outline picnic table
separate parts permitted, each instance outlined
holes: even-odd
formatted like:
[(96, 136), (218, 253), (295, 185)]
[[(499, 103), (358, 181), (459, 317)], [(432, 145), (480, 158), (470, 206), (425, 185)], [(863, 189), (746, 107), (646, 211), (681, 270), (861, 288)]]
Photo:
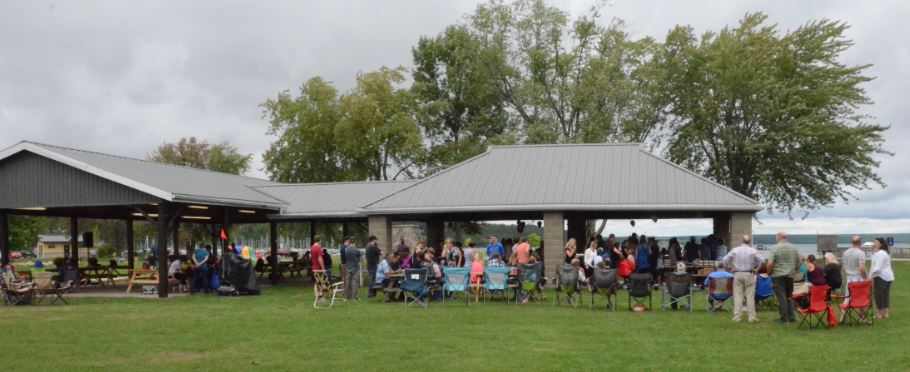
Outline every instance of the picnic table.
[[(79, 268), (79, 275), (85, 282), (85, 284), (98, 284), (102, 286), (109, 284), (112, 286), (114, 285), (113, 277), (113, 273), (110, 267), (104, 266), (95, 266), (89, 267)], [(97, 280), (97, 282), (93, 282), (93, 280)]]
[(139, 269), (133, 270), (128, 282), (128, 286), (126, 292), (128, 295), (131, 291), (133, 285), (138, 284), (147, 284), (158, 285), (158, 270), (152, 269)]
[(390, 279), (389, 284), (383, 289), (384, 294), (385, 292), (384, 302), (390, 302), (396, 295), (401, 294), (400, 283), (405, 277), (403, 269), (398, 271), (390, 271), (386, 273), (386, 277)]

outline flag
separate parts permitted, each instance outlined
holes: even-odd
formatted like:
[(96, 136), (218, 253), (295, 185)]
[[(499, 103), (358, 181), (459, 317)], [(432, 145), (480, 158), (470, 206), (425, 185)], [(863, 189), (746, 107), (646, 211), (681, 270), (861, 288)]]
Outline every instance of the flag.
[(222, 228), (220, 232), (220, 235), (221, 239), (225, 241), (228, 240), (228, 237), (225, 230)]

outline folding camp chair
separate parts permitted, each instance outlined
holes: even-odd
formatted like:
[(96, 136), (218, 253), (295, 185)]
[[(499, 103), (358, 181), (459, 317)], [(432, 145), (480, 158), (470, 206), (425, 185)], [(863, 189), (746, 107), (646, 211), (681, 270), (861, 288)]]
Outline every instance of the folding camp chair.
[(5, 273), (2, 274), (4, 284), (0, 288), (3, 292), (4, 302), (9, 306), (31, 305), (34, 294), (34, 287), (32, 283), (16, 283), (13, 277)]
[(693, 309), (692, 302), (693, 295), (692, 288), (692, 277), (691, 273), (682, 273), (672, 272), (665, 274), (664, 286), (661, 295), (662, 310), (673, 307), (673, 305), (681, 305), (685, 300), (685, 305), (690, 313)]
[(583, 301), (582, 292), (579, 287), (579, 277), (578, 268), (572, 266), (568, 264), (563, 264), (557, 269), (556, 274), (557, 280), (556, 292), (554, 306), (558, 306), (561, 305), (560, 294), (565, 295), (568, 303), (576, 308)]
[[(796, 312), (802, 316), (798, 328), (799, 330), (805, 323), (811, 329), (820, 326), (829, 327), (828, 320), (830, 306), (827, 299), (830, 288), (826, 285), (819, 286), (811, 286), (809, 290), (809, 306), (805, 308), (796, 308)], [(794, 301), (795, 297), (789, 300)]]
[[(537, 262), (533, 264), (520, 264), (519, 268), (520, 290), (526, 295), (528, 299), (535, 301), (539, 306), (541, 303), (541, 291), (542, 289), (540, 284), (541, 268), (541, 262)], [(516, 304), (520, 302), (522, 296), (516, 296)]]
[(38, 297), (36, 304), (40, 304), (45, 298), (50, 298), (50, 305), (55, 304), (58, 300), (63, 301), (64, 305), (69, 303), (62, 297), (62, 293), (60, 289), (61, 286), (53, 281), (53, 273), (49, 272), (37, 272), (34, 280), (35, 288), (35, 293)]
[(872, 280), (864, 281), (847, 283), (849, 295), (845, 296), (831, 296), (834, 298), (844, 300), (839, 306), (843, 312), (842, 321), (850, 325), (857, 324), (864, 324), (873, 325), (873, 317), (874, 305), (872, 299)]
[(509, 267), (487, 267), (484, 271), (484, 275), (483, 286), (485, 294), (484, 297), (484, 303), (487, 299), (488, 294), (491, 300), (495, 295), (499, 294), (504, 299), (508, 302), (508, 294), (509, 286), (508, 281), (510, 269)]
[[(314, 285), (314, 293), (315, 297), (313, 306), (316, 308), (331, 308), (339, 297), (338, 294), (343, 293), (344, 289), (342, 288), (343, 282), (331, 282), (328, 275), (325, 270), (313, 270), (315, 284)], [(320, 303), (324, 303), (328, 300), (328, 306), (322, 305), (320, 307)], [(345, 300), (340, 297), (341, 302)]]
[[(628, 291), (629, 299), (629, 310), (633, 310), (633, 306), (641, 306), (647, 309), (650, 309), (652, 304), (651, 281), (651, 273), (637, 273), (630, 275), (630, 286)], [(647, 307), (643, 302), (646, 297), (648, 301)], [(633, 300), (635, 301), (633, 305)]]
[(450, 294), (463, 293), (465, 298), (465, 304), (469, 307), (469, 297), (467, 291), (470, 284), (470, 268), (445, 268), (443, 271), (444, 278), (443, 293), (443, 303), (445, 306), (445, 299)]
[(773, 292), (772, 287), (772, 281), (770, 276), (758, 275), (756, 279), (756, 290), (755, 295), (756, 309), (777, 309), (777, 304), (776, 297)]
[(595, 304), (595, 297), (602, 296), (607, 302), (605, 306), (615, 312), (616, 302), (616, 296), (618, 284), (617, 281), (617, 270), (613, 269), (595, 269), (594, 272), (591, 301), (591, 309), (593, 309)]
[(427, 295), (428, 297), (428, 289), (427, 282), (428, 270), (424, 268), (418, 269), (405, 269), (405, 276), (401, 283), (400, 287), (404, 295), (405, 302), (405, 307), (409, 307), (416, 303), (417, 304), (426, 309), (428, 306)]
[(706, 307), (707, 312), (711, 312), (721, 310), (732, 311), (730, 309), (725, 308), (725, 305), (733, 300), (733, 284), (734, 278), (730, 277), (724, 278), (716, 278), (708, 277), (709, 284), (706, 299), (707, 304)]

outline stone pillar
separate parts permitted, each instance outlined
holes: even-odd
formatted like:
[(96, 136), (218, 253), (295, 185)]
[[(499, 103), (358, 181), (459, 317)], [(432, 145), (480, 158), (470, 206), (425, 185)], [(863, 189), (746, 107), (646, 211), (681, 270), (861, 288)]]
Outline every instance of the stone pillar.
[(426, 221), (427, 230), (427, 247), (433, 247), (437, 249), (441, 249), (443, 243), (442, 243), (445, 238), (445, 222), (440, 220), (435, 219), (431, 219)]
[(369, 234), (374, 236), (378, 239), (379, 248), (385, 253), (393, 252), (392, 251), (394, 247), (392, 243), (392, 231), (391, 220), (389, 216), (378, 215), (374, 216), (368, 216)]
[(579, 248), (587, 249), (587, 230), (586, 219), (575, 216), (570, 215), (566, 217), (567, 221), (567, 236), (566, 241), (569, 238), (575, 238), (577, 242)]
[(721, 215), (714, 217), (714, 234), (724, 240), (726, 245), (731, 249), (741, 244), (741, 239), (742, 235), (752, 235), (752, 225), (753, 213), (726, 213)]
[(544, 213), (543, 218), (544, 270), (544, 276), (549, 276), (554, 275), (555, 271), (563, 261), (564, 254), (563, 250), (565, 242), (565, 223), (563, 213), (557, 212), (551, 213)]

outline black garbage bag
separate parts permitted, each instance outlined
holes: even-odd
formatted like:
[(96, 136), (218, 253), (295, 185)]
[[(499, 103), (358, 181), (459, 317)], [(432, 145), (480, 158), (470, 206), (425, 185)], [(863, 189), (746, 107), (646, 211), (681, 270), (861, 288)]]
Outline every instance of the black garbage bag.
[(221, 286), (232, 286), (239, 295), (260, 295), (260, 290), (257, 281), (253, 266), (250, 261), (233, 254), (228, 254), (224, 256), (222, 263), (223, 267), (223, 277), (221, 280)]

